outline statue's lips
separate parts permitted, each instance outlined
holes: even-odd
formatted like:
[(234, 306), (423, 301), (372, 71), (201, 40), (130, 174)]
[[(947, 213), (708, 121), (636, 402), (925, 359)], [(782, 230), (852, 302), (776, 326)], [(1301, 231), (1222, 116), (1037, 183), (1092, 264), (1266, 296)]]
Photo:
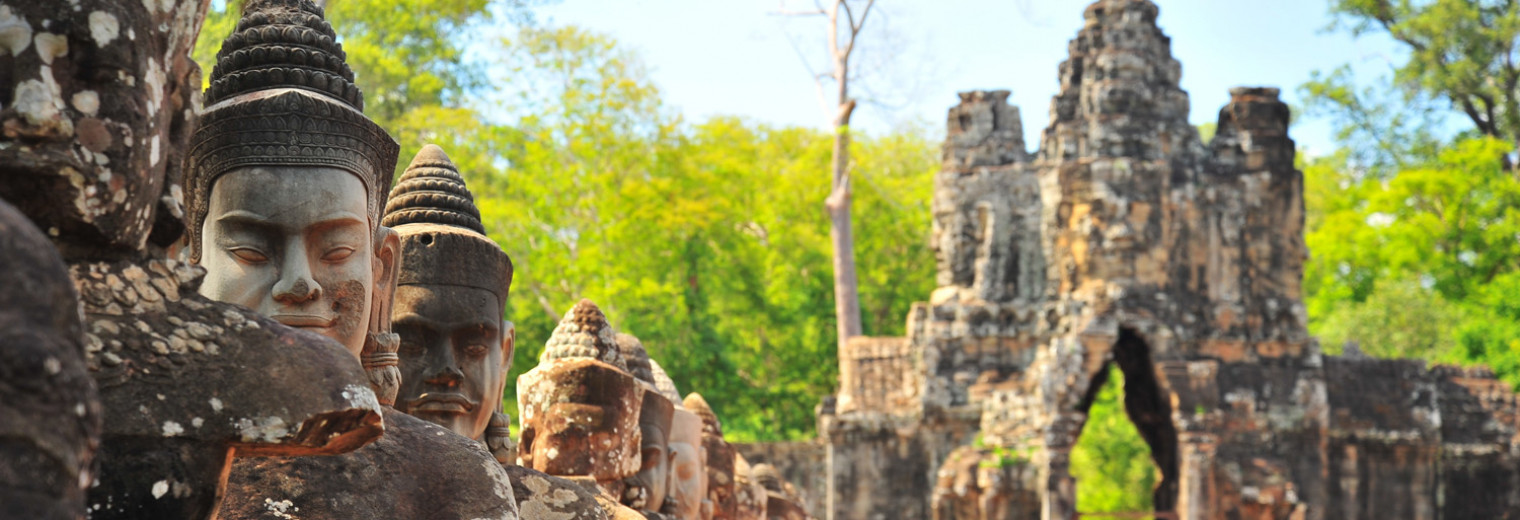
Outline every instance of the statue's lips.
[(274, 314), (269, 317), (286, 326), (308, 329), (327, 329), (332, 327), (336, 321), (336, 317), (328, 317), (319, 315), (303, 314)]
[(454, 393), (424, 393), (416, 399), (412, 400), (409, 407), (410, 413), (427, 412), (446, 414), (464, 414), (473, 411), (476, 405), (462, 394)]

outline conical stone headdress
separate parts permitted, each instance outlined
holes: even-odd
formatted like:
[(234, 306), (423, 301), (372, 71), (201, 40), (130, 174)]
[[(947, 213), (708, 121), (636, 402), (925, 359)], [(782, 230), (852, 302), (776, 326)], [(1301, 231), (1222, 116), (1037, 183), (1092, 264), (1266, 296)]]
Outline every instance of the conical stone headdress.
[(568, 311), (551, 335), (540, 358), (540, 363), (555, 359), (589, 358), (597, 360), (627, 371), (629, 367), (621, 355), (616, 340), (616, 332), (598, 307), (589, 300), (583, 299)]
[(343, 51), (321, 10), (309, 0), (248, 0), (236, 30), (223, 43), (205, 95), (206, 109), (193, 136), (187, 158), (192, 261), (199, 261), (201, 228), (207, 209), (211, 186), (220, 175), (247, 166), (312, 166), (337, 168), (354, 174), (366, 185), (370, 221), (378, 225), (381, 207), (388, 190), (399, 150), (398, 142), (362, 113), (363, 101)]
[(683, 407), (683, 401), (675, 384), (668, 374), (660, 365), (657, 361), (650, 358), (650, 363), (656, 389), (664, 396), (679, 407)]
[(704, 421), (704, 430), (708, 433), (721, 438), (722, 434), (721, 423), (712, 409), (705, 399), (699, 394), (694, 392), (687, 395), (683, 402), (683, 407), (699, 416)]
[(382, 224), (396, 230), (401, 240), (401, 261), (398, 274), (398, 285), (438, 284), (479, 288), (491, 291), (503, 304), (508, 295), (513, 274), (511, 259), (497, 244), (486, 236), (473, 198), (457, 168), (439, 146), (428, 144), (417, 154), (390, 194)]
[(627, 365), (629, 371), (635, 378), (652, 386), (656, 383), (655, 377), (651, 368), (651, 361), (645, 348), (637, 337), (626, 333), (618, 333), (614, 336), (621, 356)]

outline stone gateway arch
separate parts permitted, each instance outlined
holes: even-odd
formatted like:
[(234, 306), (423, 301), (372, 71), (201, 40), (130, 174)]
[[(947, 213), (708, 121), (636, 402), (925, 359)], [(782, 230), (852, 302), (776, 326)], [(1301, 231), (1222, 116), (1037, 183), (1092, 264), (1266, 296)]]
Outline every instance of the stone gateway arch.
[(1085, 24), (1071, 43), (1038, 153), (1026, 154), (1018, 108), (1007, 104), (1008, 91), (967, 91), (949, 112), (942, 170), (935, 178), (933, 229), (939, 288), (907, 316), (907, 338), (857, 338), (840, 348), (840, 389), (820, 407), (821, 463), (827, 470), (814, 499), (820, 514), (835, 519), (916, 518), (953, 519), (1076, 518), (1076, 482), (1069, 473), (1068, 453), (1081, 434), (1090, 404), (1112, 365), (1126, 376), (1125, 409), (1161, 470), (1153, 502), (1162, 519), (1440, 519), (1513, 518), (1520, 512), (1515, 395), (1487, 370), (1425, 365), (1419, 361), (1326, 356), (1307, 331), (1301, 284), (1305, 258), (1303, 176), (1294, 166), (1295, 145), (1288, 135), (1289, 111), (1274, 88), (1236, 88), (1219, 115), (1216, 137), (1204, 144), (1188, 121), (1189, 97), (1179, 86), (1181, 69), (1156, 21), (1159, 8), (1149, 0), (1102, 0), (1085, 9)]

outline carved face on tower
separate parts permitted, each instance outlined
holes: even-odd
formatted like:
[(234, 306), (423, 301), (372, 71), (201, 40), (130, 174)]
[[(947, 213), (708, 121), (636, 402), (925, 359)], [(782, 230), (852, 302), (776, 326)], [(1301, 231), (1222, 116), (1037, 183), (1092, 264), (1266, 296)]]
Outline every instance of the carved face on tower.
[(638, 421), (645, 388), (628, 371), (615, 343), (615, 332), (595, 304), (583, 299), (567, 313), (547, 342), (538, 366), (518, 378), (517, 390), (523, 428), (518, 449), (520, 465), (556, 476), (590, 476), (608, 488), (638, 472), (641, 434)]
[(454, 165), (439, 147), (427, 144), (415, 158), (391, 194), (383, 224), (394, 229), (401, 238), (402, 253), (392, 317), (396, 333), (401, 337), (400, 358), (402, 385), (397, 403), (401, 410), (480, 441), (500, 403), (508, 365), (511, 361), (515, 332), (509, 322), (501, 321), (512, 275), (512, 265), (506, 254), (486, 236), (471, 195)]
[(369, 333), (386, 331), (398, 244), (395, 234), (379, 225), (380, 200), (388, 189), (397, 151), (395, 140), (362, 114), (362, 100), (330, 27), (310, 0), (249, 0), (238, 29), (223, 43), (206, 97), (207, 107), (189, 150), (191, 258), (209, 271), (200, 292), (209, 298), (244, 305), (289, 326), (307, 329), (337, 340), (358, 357)]
[(206, 4), (200, 0), (167, 0), (159, 2), (127, 2), (112, 0), (6, 2), (0, 5), (0, 78), (0, 165), (0, 196), (13, 204), (50, 235), (66, 259), (142, 256), (157, 222), (153, 241), (164, 246), (179, 237), (182, 208), (180, 158), (194, 113), (199, 74), (188, 54), (197, 37)]

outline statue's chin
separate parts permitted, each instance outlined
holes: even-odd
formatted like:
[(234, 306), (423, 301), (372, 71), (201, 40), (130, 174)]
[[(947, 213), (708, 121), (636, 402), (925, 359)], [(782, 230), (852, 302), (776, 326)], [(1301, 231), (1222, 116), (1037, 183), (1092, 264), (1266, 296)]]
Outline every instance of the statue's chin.
[(468, 411), (456, 406), (447, 406), (435, 403), (427, 403), (422, 405), (413, 405), (408, 408), (407, 413), (452, 431), (463, 436), (474, 438), (479, 436), (479, 432), (473, 431), (471, 417)]

